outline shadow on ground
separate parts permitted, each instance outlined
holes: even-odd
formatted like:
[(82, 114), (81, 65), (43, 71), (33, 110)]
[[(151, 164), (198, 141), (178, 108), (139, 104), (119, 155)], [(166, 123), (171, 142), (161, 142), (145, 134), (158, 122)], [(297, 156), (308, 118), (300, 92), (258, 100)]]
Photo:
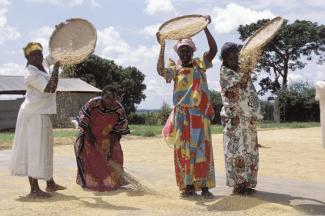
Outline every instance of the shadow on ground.
[(25, 196), (20, 196), (20, 197), (16, 199), (16, 201), (21, 202), (52, 202), (73, 201), (78, 201), (84, 205), (85, 207), (92, 208), (97, 208), (113, 210), (142, 210), (139, 208), (137, 208), (125, 206), (119, 206), (111, 204), (103, 200), (102, 197), (79, 197), (72, 195), (67, 195), (59, 193), (52, 193), (53, 197), (52, 197), (48, 199), (31, 199)]
[(297, 210), (306, 214), (325, 215), (325, 202), (315, 199), (301, 197), (297, 197), (285, 194), (274, 193), (259, 191), (250, 197), (240, 196), (235, 195), (225, 196), (220, 197), (217, 201), (210, 205), (207, 204), (207, 201), (197, 201), (197, 204), (200, 205), (206, 206), (208, 211), (236, 211), (247, 210), (255, 207), (262, 204), (270, 203), (274, 203), (282, 205), (289, 206)]

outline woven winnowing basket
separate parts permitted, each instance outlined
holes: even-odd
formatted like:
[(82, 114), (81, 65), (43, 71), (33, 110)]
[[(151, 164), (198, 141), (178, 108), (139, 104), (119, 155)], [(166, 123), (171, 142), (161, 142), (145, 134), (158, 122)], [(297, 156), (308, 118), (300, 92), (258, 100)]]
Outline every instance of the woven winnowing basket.
[(187, 16), (183, 16), (177, 17), (168, 21), (164, 23), (159, 27), (159, 31), (161, 35), (161, 39), (179, 40), (184, 38), (188, 38), (191, 37), (199, 32), (205, 28), (208, 24), (208, 22), (204, 16), (200, 15), (185, 15)]
[(268, 22), (256, 31), (247, 41), (241, 50), (241, 52), (249, 52), (252, 50), (260, 49), (262, 48), (273, 39), (279, 30), (283, 23), (283, 19), (280, 17), (276, 17)]
[(60, 61), (62, 65), (71, 65), (80, 63), (88, 57), (94, 50), (96, 46), (97, 37), (97, 33), (95, 27), (88, 21), (83, 19), (77, 18), (69, 19), (57, 28), (55, 29), (50, 38), (49, 45), (49, 50), (52, 56), (56, 61)]
[(254, 69), (260, 57), (263, 47), (265, 47), (276, 35), (280, 29), (283, 23), (283, 18), (279, 17), (276, 17), (268, 22), (257, 30), (257, 31), (253, 33), (253, 35), (249, 37), (249, 38), (241, 49), (240, 54), (241, 63), (240, 67), (243, 72), (249, 72)]

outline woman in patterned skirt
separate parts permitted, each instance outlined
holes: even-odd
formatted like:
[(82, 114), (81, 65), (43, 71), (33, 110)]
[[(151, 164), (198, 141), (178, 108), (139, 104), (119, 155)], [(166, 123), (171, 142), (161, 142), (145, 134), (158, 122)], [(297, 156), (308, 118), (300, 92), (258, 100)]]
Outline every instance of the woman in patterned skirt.
[[(174, 108), (165, 125), (163, 131), (163, 135), (168, 143), (174, 147), (174, 161), (177, 185), (182, 192), (181, 196), (186, 197), (196, 195), (196, 191), (201, 190), (201, 195), (206, 198), (210, 198), (214, 195), (208, 189), (215, 187), (215, 179), (213, 155), (211, 139), (210, 124), (210, 120), (214, 117), (214, 112), (210, 100), (208, 86), (205, 71), (213, 66), (211, 63), (217, 52), (217, 47), (216, 43), (208, 29), (204, 29), (210, 49), (200, 58), (193, 58), (193, 54), (196, 50), (194, 42), (190, 39), (183, 39), (177, 42), (174, 48), (179, 57), (179, 65), (170, 60), (169, 65), (165, 68), (164, 61), (165, 40), (161, 40), (159, 33), (157, 33), (158, 42), (162, 45), (157, 65), (158, 74), (168, 82), (174, 81), (174, 89), (173, 96)], [(207, 16), (208, 22), (212, 20)]]

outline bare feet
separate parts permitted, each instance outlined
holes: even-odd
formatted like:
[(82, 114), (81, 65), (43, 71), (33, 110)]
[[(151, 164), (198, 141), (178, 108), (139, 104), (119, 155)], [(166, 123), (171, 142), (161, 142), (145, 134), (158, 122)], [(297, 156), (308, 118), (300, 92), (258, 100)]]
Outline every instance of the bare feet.
[(207, 189), (209, 188), (202, 188), (201, 196), (206, 199), (211, 199), (215, 196)]
[(255, 191), (257, 190), (250, 188), (246, 188), (245, 191), (246, 196), (247, 195), (251, 195), (257, 192)]
[(197, 195), (194, 188), (194, 185), (187, 185), (184, 192), (182, 192), (180, 196), (183, 198), (187, 198), (190, 197), (195, 196)]
[(256, 190), (251, 188), (241, 187), (237, 187), (239, 186), (235, 187), (234, 186), (233, 193), (234, 194), (236, 195), (249, 196), (253, 194), (256, 193)]
[(27, 195), (27, 198), (35, 199), (40, 198), (50, 198), (51, 196), (52, 195), (48, 193), (41, 190), (40, 189), (38, 184), (38, 180), (34, 178), (30, 177), (28, 177), (30, 184), (31, 190), (30, 194)]
[(242, 184), (236, 184), (233, 189), (233, 194), (238, 195), (245, 195), (246, 184), (244, 183), (240, 183)]
[(50, 193), (45, 192), (41, 190), (36, 190), (38, 191), (31, 191), (30, 194), (27, 195), (27, 198), (34, 199), (41, 199), (48, 198), (52, 197)]
[(55, 183), (53, 184), (47, 185), (46, 190), (48, 192), (54, 192), (60, 190), (65, 190), (66, 188), (66, 187), (59, 185)]
[(63, 190), (67, 188), (66, 187), (56, 184), (53, 178), (49, 180), (48, 179), (47, 184), (46, 191), (49, 192), (54, 192), (59, 190)]

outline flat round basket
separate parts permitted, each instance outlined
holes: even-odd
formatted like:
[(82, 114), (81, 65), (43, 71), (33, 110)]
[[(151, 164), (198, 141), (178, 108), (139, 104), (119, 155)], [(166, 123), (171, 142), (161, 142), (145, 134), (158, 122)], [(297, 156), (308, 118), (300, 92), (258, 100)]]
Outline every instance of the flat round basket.
[(159, 27), (159, 31), (161, 35), (161, 39), (179, 40), (184, 38), (188, 38), (191, 37), (199, 32), (205, 28), (208, 24), (208, 22), (204, 16), (200, 15), (185, 15), (187, 16), (182, 16), (174, 18), (164, 23)]
[(273, 39), (279, 30), (283, 23), (283, 18), (279, 17), (276, 17), (268, 22), (263, 26), (258, 29), (246, 42), (241, 50), (241, 53), (248, 53), (262, 48)]
[(240, 52), (240, 70), (245, 73), (249, 73), (253, 71), (255, 68), (261, 56), (263, 47), (269, 43), (276, 35), (281, 27), (283, 23), (283, 19), (280, 17), (276, 17), (268, 22), (260, 28), (250, 36), (242, 48)]
[(49, 49), (50, 53), (55, 60), (60, 62), (64, 65), (71, 65), (80, 63), (88, 57), (94, 50), (96, 45), (97, 37), (96, 29), (94, 27), (89, 21), (83, 19), (77, 18), (67, 20), (61, 25), (55, 29), (50, 38), (49, 45)]

